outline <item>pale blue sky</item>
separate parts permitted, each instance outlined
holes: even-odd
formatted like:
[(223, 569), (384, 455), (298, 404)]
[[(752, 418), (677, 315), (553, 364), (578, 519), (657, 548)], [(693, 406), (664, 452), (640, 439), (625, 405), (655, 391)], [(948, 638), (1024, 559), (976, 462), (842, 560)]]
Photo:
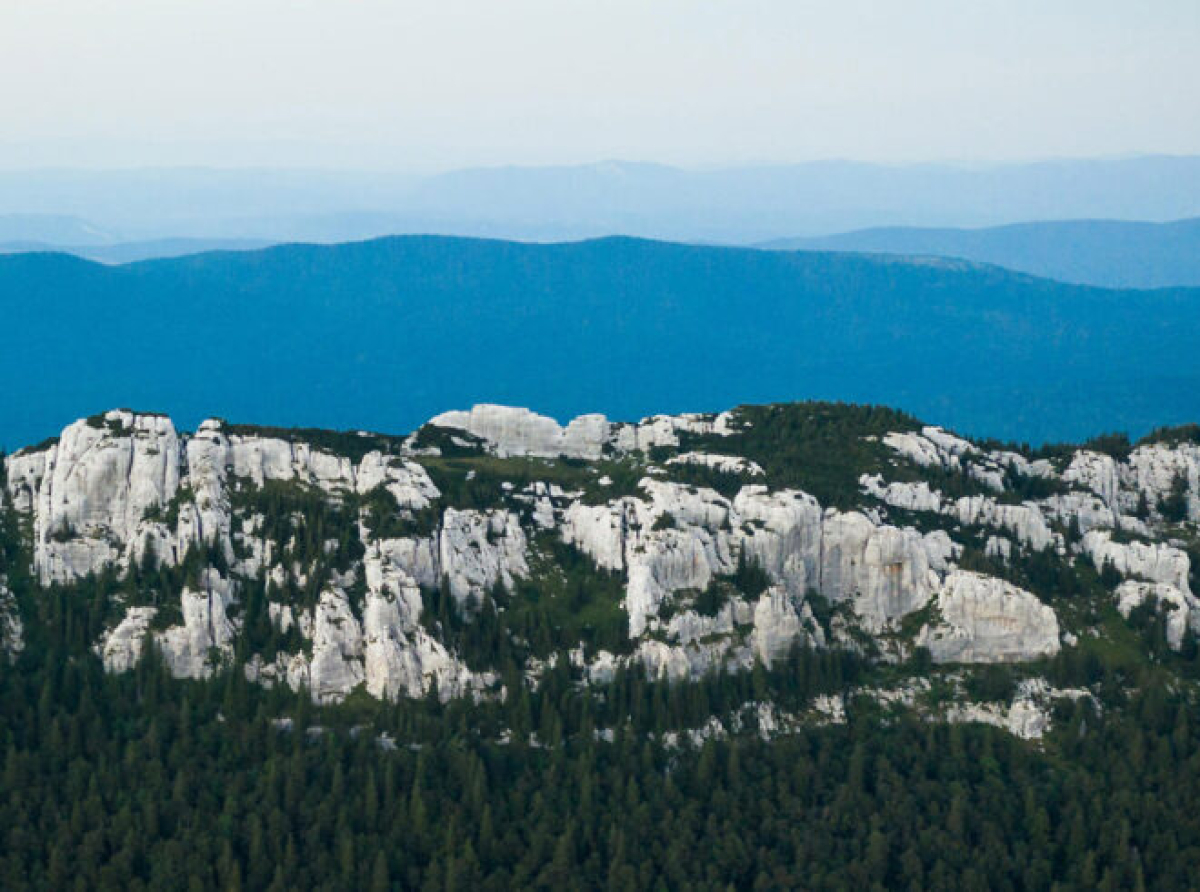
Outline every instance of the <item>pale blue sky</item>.
[(0, 166), (307, 165), (427, 170), (477, 164), (568, 163), (618, 157), (690, 165), (842, 158), (889, 161), (1107, 156), (1131, 153), (1200, 153), (1200, 8), (1199, 0), (941, 0), (804, 2), (800, 0), (510, 0), (418, 2), (275, 0), (6, 0), (0, 4)]

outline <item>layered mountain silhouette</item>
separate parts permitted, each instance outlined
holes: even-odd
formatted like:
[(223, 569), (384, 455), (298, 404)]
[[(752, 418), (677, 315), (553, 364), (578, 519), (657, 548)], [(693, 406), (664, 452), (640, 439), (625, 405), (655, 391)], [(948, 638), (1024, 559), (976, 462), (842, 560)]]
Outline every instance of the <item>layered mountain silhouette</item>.
[(5, 398), (0, 405), (0, 447), (33, 442), (73, 419), (112, 405), (155, 406), (187, 427), (209, 413), (273, 424), (407, 431), (444, 407), (488, 401), (532, 407), (561, 418), (590, 410), (629, 420), (652, 412), (704, 410), (742, 403), (821, 398), (894, 405), (971, 434), (1032, 441), (1080, 438), (1116, 427), (1135, 433), (1200, 416), (1200, 371), (1190, 359), (1200, 330), (1200, 289), (1110, 290), (1069, 285), (963, 261), (705, 247), (618, 238), (548, 245), (435, 237), (403, 237), (325, 247), (297, 245), (107, 266), (56, 253), (0, 256), (0, 311), (7, 337), (0, 358)]

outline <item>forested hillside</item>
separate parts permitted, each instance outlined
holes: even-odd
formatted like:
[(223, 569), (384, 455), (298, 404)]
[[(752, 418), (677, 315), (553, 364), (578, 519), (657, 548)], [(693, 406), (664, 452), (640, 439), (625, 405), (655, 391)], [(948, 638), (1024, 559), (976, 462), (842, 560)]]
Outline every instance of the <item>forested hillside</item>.
[(1200, 845), (1200, 731), (1195, 717), (1200, 698), (1200, 434), (1194, 426), (1038, 448), (964, 439), (892, 409), (806, 402), (619, 422), (589, 414), (564, 425), (528, 411), (488, 405), (440, 414), (408, 436), (247, 426), (214, 419), (182, 432), (165, 416), (117, 410), (83, 419), (0, 462), (0, 834), (0, 882), (7, 888), (933, 888), (1188, 888)]

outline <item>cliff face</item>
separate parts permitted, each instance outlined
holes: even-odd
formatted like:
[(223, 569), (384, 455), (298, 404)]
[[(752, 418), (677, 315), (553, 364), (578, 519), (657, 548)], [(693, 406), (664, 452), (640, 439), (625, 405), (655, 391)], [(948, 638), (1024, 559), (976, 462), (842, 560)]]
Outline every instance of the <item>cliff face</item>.
[[(780, 459), (790, 441), (769, 427), (806, 410), (790, 406), (776, 423), (737, 410), (714, 416), (660, 416), (625, 425), (591, 414), (564, 426), (526, 410), (483, 406), (441, 415), (409, 438), (257, 430), (208, 421), (191, 434), (178, 433), (168, 418), (117, 411), (69, 425), (53, 444), (5, 459), (5, 501), (27, 534), (33, 572), (42, 586), (68, 586), (99, 577), (113, 580), (114, 622), (94, 646), (109, 671), (129, 670), (151, 644), (177, 676), (199, 678), (235, 664), (252, 680), (307, 690), (318, 702), (336, 702), (360, 687), (374, 697), (498, 695), (497, 669), (451, 630), (487, 620), (524, 656), (525, 672), (533, 679), (559, 655), (537, 652), (528, 635), (486, 618), (532, 615), (562, 597), (583, 638), (556, 642), (586, 680), (603, 681), (624, 665), (680, 679), (778, 661), (796, 647), (851, 647), (872, 658), (902, 663), (923, 647), (935, 663), (1022, 662), (1051, 656), (1089, 630), (1065, 626), (1046, 593), (1022, 585), (1025, 563), (1034, 559), (1070, 570), (1079, 561), (1117, 579), (1110, 603), (1126, 617), (1144, 603), (1164, 612), (1172, 648), (1200, 626), (1186, 535), (1200, 515), (1200, 448), (1188, 442), (1143, 444), (1121, 461), (1086, 449), (1047, 458), (983, 448), (933, 427), (844, 433), (845, 460), (826, 454), (840, 489), (802, 462)], [(0, 579), (4, 653), (19, 652), (21, 617)], [(592, 635), (601, 616), (619, 617), (618, 629)], [(823, 498), (792, 483), (810, 478)]]

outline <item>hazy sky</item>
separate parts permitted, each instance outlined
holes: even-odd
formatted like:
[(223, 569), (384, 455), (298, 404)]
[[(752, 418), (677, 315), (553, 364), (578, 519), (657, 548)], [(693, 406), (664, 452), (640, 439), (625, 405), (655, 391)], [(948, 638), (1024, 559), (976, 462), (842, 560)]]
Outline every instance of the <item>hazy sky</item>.
[(479, 164), (574, 162), (620, 157), (691, 165), (838, 157), (871, 160), (1014, 159), (1135, 153), (1200, 154), (1200, 0), (828, 0), (505, 0), (416, 2), (339, 0), (0, 0), (0, 166), (289, 165), (430, 169)]

